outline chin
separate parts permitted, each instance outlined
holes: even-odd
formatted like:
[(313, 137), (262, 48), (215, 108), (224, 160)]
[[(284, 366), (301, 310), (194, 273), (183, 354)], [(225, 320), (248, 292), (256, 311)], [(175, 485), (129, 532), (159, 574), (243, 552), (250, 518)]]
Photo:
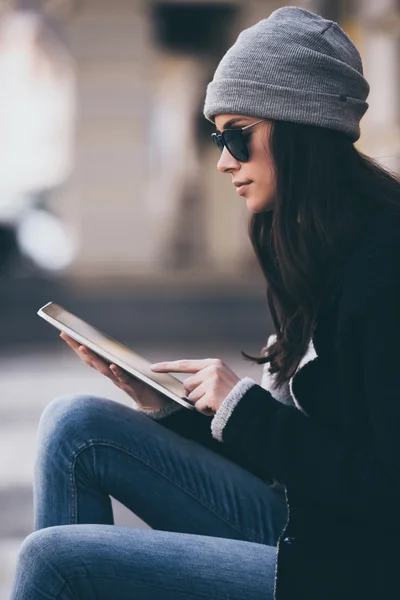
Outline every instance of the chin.
[(273, 210), (273, 202), (271, 201), (267, 202), (263, 201), (265, 202), (258, 201), (254, 199), (248, 198), (246, 201), (247, 207), (250, 212), (255, 213), (259, 213), (268, 212), (272, 210)]

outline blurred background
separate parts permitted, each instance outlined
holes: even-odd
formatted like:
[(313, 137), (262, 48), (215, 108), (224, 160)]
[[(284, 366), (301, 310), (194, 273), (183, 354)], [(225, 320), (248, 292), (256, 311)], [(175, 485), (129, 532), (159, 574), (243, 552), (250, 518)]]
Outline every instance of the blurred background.
[[(0, 581), (0, 600), (8, 598), (17, 552), (22, 539), (32, 531), (32, 472), (36, 429), (41, 412), (53, 397), (72, 392), (98, 393), (127, 403), (122, 393), (78, 361), (58, 338), (55, 330), (35, 315), (48, 300), (58, 302), (152, 360), (214, 356), (222, 357), (240, 375), (261, 379), (260, 368), (241, 359), (240, 349), (258, 354), (271, 329), (266, 307), (265, 288), (247, 236), (248, 212), (227, 179), (216, 172), (218, 154), (209, 137), (214, 128), (201, 116), (206, 87), (220, 58), (242, 29), (266, 17), (285, 2), (265, 0), (0, 0)], [(399, 172), (400, 83), (399, 78), (400, 0), (293, 0), (288, 4), (301, 6), (338, 21), (358, 46), (371, 87), (370, 107), (363, 121), (359, 148)], [(145, 526), (115, 502), (116, 523)]]

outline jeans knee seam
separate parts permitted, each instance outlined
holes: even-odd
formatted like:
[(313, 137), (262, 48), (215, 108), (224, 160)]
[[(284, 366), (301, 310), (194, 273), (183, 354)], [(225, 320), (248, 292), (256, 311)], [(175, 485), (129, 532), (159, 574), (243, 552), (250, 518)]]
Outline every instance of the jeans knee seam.
[(254, 539), (247, 534), (244, 534), (242, 530), (230, 522), (227, 518), (222, 516), (212, 507), (192, 493), (183, 487), (166, 473), (162, 471), (149, 462), (142, 456), (133, 452), (128, 448), (120, 444), (117, 444), (106, 439), (98, 438), (94, 438), (90, 440), (83, 442), (75, 451), (72, 455), (70, 463), (70, 474), (71, 498), (72, 498), (70, 514), (71, 523), (75, 524), (77, 517), (77, 492), (74, 473), (76, 461), (82, 452), (96, 445), (100, 445), (109, 446), (115, 449), (123, 451), (133, 458), (140, 461), (148, 467), (155, 471), (190, 496), (205, 508), (211, 512), (230, 527), (242, 535), (246, 536), (250, 542), (259, 543), (263, 543), (258, 539)]

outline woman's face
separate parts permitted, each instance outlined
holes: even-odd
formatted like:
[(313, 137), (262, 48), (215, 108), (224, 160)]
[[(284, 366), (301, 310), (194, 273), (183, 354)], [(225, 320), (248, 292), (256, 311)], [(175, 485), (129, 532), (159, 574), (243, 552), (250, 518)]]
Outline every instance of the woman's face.
[[(233, 157), (225, 147), (218, 162), (217, 167), (220, 172), (230, 174), (239, 195), (245, 198), (248, 210), (254, 213), (265, 212), (273, 209), (276, 186), (275, 176), (272, 158), (269, 147), (269, 138), (272, 122), (267, 120), (248, 129), (244, 133), (248, 142), (250, 157), (249, 162), (240, 162)], [(216, 129), (220, 132), (228, 128), (235, 128), (244, 127), (260, 120), (256, 118), (232, 114), (222, 114), (215, 118)], [(246, 183), (246, 187), (236, 187), (240, 183)]]

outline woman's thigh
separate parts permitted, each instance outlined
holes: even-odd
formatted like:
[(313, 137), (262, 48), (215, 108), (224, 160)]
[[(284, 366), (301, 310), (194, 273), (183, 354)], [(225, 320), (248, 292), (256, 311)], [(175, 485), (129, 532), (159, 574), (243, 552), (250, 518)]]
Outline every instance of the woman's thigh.
[(276, 549), (255, 543), (185, 534), (98, 525), (77, 525), (44, 529), (30, 535), (24, 542), (20, 553), (11, 600), (26, 598), (33, 600), (110, 600), (170, 600), (198, 598), (208, 598), (238, 600), (272, 600), (273, 596)]
[(110, 495), (124, 504), (154, 529), (245, 540), (275, 546), (286, 521), (286, 504), (284, 496), (244, 469), (212, 451), (169, 430), (150, 418), (124, 405), (109, 400), (87, 396), (62, 397), (47, 407), (39, 427), (34, 490), (35, 502), (35, 529), (51, 526), (82, 523), (113, 524)]

